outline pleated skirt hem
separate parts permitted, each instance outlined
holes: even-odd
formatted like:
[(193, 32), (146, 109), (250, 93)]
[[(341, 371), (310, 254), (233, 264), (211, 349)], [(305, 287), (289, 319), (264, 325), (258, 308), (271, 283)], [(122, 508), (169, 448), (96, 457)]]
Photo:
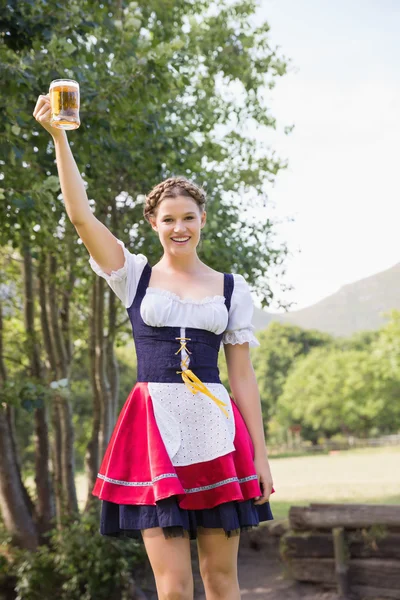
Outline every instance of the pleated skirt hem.
[(242, 501), (225, 502), (212, 508), (202, 509), (180, 509), (176, 496), (172, 496), (156, 502), (156, 505), (128, 505), (118, 504), (102, 499), (100, 525), (100, 533), (105, 536), (134, 538), (143, 544), (142, 530), (161, 526), (165, 539), (188, 536), (192, 540), (197, 539), (197, 528), (218, 529), (223, 529), (227, 538), (238, 535), (243, 531), (247, 531), (258, 527), (261, 522), (274, 519), (269, 502), (259, 505), (254, 505), (254, 499)]

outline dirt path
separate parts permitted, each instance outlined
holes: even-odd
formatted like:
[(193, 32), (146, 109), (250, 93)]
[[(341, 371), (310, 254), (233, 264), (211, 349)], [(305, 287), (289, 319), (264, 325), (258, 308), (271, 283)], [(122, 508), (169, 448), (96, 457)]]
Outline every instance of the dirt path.
[[(244, 546), (239, 549), (238, 568), (241, 597), (248, 600), (339, 600), (337, 595), (331, 592), (325, 592), (309, 584), (301, 584), (285, 578), (281, 564), (278, 558), (273, 556), (266, 556), (265, 551), (256, 551)], [(206, 600), (202, 584), (198, 580), (196, 588), (195, 600)]]
[[(324, 591), (321, 587), (310, 584), (298, 583), (286, 578), (281, 564), (278, 557), (277, 548), (272, 546), (267, 550), (254, 550), (247, 545), (246, 540), (242, 538), (239, 553), (238, 563), (239, 571), (239, 580), (242, 598), (246, 600), (339, 600), (338, 594), (330, 591)], [(198, 568), (197, 542), (191, 541), (193, 575), (195, 587), (194, 600), (205, 600), (204, 589)], [(149, 564), (141, 578), (136, 579), (148, 600), (157, 600), (157, 596), (153, 577)]]

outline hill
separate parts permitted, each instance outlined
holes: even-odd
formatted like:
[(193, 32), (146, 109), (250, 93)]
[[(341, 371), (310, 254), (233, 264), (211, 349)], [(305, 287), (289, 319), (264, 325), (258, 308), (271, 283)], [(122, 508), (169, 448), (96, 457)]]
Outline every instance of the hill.
[(392, 309), (400, 309), (400, 262), (392, 267), (384, 271), (344, 286), (335, 293), (308, 307), (295, 311), (278, 314), (255, 308), (253, 322), (257, 330), (265, 329), (271, 321), (276, 321), (293, 324), (306, 329), (316, 329), (337, 336), (349, 336), (360, 330), (372, 330), (380, 328), (386, 321), (382, 314)]

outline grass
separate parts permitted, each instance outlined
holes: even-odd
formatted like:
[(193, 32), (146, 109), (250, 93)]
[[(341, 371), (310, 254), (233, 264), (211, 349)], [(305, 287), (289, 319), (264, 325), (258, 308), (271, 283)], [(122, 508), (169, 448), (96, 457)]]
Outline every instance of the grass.
[[(275, 453), (269, 450), (269, 456), (274, 459), (277, 458), (292, 458), (305, 457), (325, 455), (329, 455), (332, 450), (327, 448), (323, 449), (315, 450), (311, 449), (308, 451), (304, 449), (300, 450), (294, 450), (283, 452), (279, 452)], [(353, 452), (355, 453), (360, 452), (364, 453), (367, 452), (373, 453), (382, 452), (386, 453), (388, 450), (390, 451), (391, 446), (361, 447), (355, 448), (349, 448), (340, 450), (338, 451), (345, 452)]]
[[(269, 458), (276, 492), (270, 497), (271, 507), (275, 519), (287, 517), (291, 505), (307, 505), (312, 502), (340, 502), (357, 503), (400, 504), (400, 446), (368, 448), (342, 451), (329, 455), (313, 455), (284, 458)], [(78, 499), (81, 508), (85, 500), (87, 491), (86, 476), (79, 472), (76, 477)]]
[(306, 456), (286, 458), (271, 458), (270, 463), (276, 492), (270, 498), (272, 511), (276, 519), (286, 517), (291, 505), (307, 505), (312, 502), (372, 503), (387, 504), (400, 504), (400, 446), (392, 446), (341, 451), (328, 455)]

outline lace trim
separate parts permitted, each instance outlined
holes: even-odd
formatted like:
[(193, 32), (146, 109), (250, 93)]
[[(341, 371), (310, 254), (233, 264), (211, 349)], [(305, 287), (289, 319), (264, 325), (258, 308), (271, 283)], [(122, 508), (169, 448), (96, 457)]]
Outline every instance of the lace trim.
[[(215, 483), (200, 487), (184, 489), (184, 492), (188, 494), (217, 488), (230, 483), (239, 483), (239, 484), (258, 479), (257, 473), (243, 478), (233, 477), (219, 481)], [(135, 482), (112, 479), (98, 472), (97, 477), (109, 483), (112, 483), (117, 485), (132, 486), (151, 486), (160, 479), (169, 478), (176, 478), (178, 477), (176, 473), (172, 473), (164, 474), (154, 478), (152, 481), (140, 482)]]
[(115, 271), (113, 271), (109, 274), (105, 273), (90, 254), (89, 261), (91, 267), (97, 275), (102, 276), (108, 281), (112, 280), (115, 281), (121, 281), (126, 278), (127, 274), (127, 260), (125, 244), (121, 240), (117, 240), (117, 243), (121, 245), (123, 249), (124, 253), (124, 263), (122, 267)]
[(208, 296), (204, 298), (199, 300), (188, 298), (182, 299), (176, 294), (168, 290), (160, 288), (154, 287), (147, 287), (147, 294), (154, 294), (163, 296), (181, 303), (182, 304), (187, 304), (202, 305), (212, 303), (225, 303), (225, 297), (220, 295)]
[(248, 342), (250, 347), (257, 347), (261, 345), (253, 333), (253, 325), (251, 327), (234, 331), (226, 331), (223, 336), (222, 340), (222, 344), (233, 344), (231, 345), (242, 344)]

